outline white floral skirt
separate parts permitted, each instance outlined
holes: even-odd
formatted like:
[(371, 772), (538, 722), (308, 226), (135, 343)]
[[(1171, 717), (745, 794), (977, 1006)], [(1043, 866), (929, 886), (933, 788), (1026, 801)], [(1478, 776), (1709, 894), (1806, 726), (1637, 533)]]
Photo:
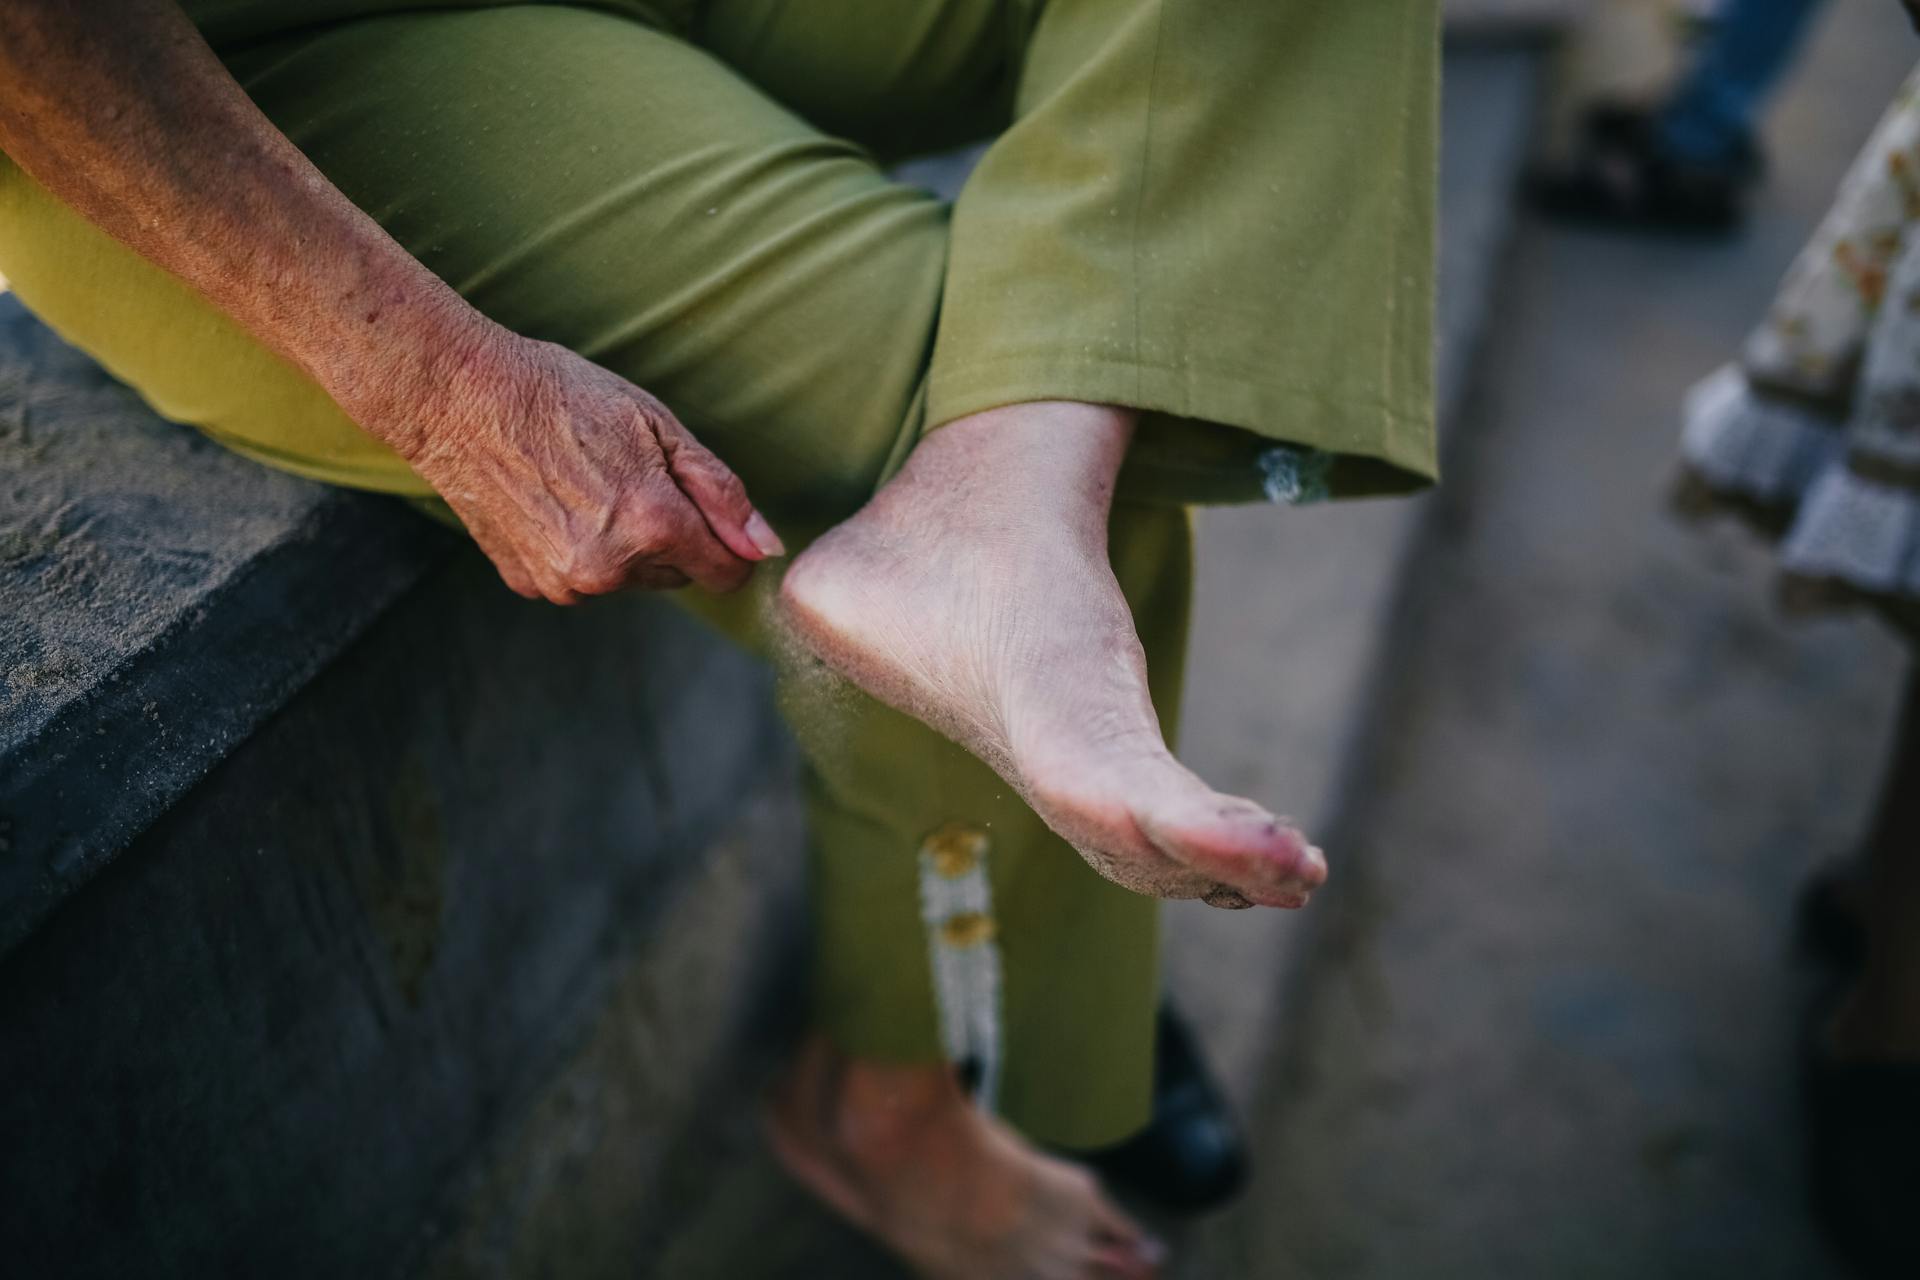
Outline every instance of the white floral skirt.
[(1732, 510), (1777, 538), (1784, 604), (1794, 612), (1870, 601), (1912, 633), (1920, 636), (1920, 359), (1920, 70), (1909, 78), (1844, 181), (1833, 208), (1794, 263), (1763, 323), (1749, 338), (1736, 363), (1718, 370), (1693, 389), (1685, 404), (1679, 503), (1687, 511)]

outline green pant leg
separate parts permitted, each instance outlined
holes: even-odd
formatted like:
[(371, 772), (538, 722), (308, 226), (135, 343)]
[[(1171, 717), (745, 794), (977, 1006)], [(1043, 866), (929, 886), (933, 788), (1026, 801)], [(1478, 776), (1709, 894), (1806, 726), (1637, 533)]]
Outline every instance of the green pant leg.
[(947, 285), (929, 384), (929, 425), (1014, 400), (1057, 398), (1126, 404), (1150, 412), (1122, 490), (1195, 501), (1290, 497), (1323, 481), (1337, 494), (1417, 488), (1435, 473), (1430, 384), (1438, 50), (1437, 0), (1010, 0), (1032, 16), (1010, 126), (988, 150), (955, 204)]
[[(1064, 1146), (1092, 1147), (1120, 1139), (1148, 1118), (1157, 981), (1157, 903), (1102, 880), (986, 766), (916, 721), (850, 692), (841, 681), (798, 664), (782, 685), (789, 720), (802, 734), (811, 764), (807, 787), (816, 884), (817, 1018), (839, 1045), (862, 1056), (911, 1060), (937, 1035), (951, 1058), (974, 1066), (1001, 1113), (1030, 1135)], [(1192, 552), (1188, 512), (1175, 506), (1123, 504), (1115, 510), (1109, 539), (1112, 561), (1147, 652), (1154, 703), (1170, 736), (1177, 720), (1190, 599)], [(920, 997), (931, 986), (940, 996), (931, 1008)]]

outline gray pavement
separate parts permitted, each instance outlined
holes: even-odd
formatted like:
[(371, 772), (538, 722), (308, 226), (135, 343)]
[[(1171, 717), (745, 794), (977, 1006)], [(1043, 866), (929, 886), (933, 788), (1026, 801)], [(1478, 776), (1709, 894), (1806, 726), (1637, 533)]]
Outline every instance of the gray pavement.
[[(1842, 0), (1772, 126), (1776, 175), (1752, 233), (1730, 245), (1691, 245), (1524, 226), (1506, 277), (1480, 392), (1450, 442), (1447, 484), (1423, 516), (1375, 704), (1329, 836), (1336, 875), (1290, 973), (1301, 995), (1263, 1085), (1258, 1123), (1262, 1173), (1246, 1204), (1190, 1239), (1185, 1277), (1823, 1277), (1834, 1271), (1804, 1219), (1794, 1148), (1790, 1059), (1796, 992), (1787, 944), (1793, 890), (1809, 865), (1856, 840), (1870, 807), (1903, 669), (1904, 650), (1866, 618), (1789, 626), (1771, 612), (1767, 554), (1737, 529), (1680, 527), (1662, 509), (1678, 401), (1688, 383), (1729, 355), (1830, 196), (1834, 182), (1919, 48), (1894, 5)], [(1253, 652), (1196, 680), (1252, 679), (1291, 655)]]

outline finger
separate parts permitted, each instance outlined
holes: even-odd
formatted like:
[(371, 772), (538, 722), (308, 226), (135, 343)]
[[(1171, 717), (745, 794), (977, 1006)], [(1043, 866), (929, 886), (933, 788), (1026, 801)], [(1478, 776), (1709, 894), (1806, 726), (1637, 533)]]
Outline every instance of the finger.
[(477, 546), (496, 568), (506, 586), (515, 593), (530, 599), (540, 598), (542, 594), (524, 560), (503, 540), (482, 523), (469, 522), (467, 528)]
[(1166, 1257), (1166, 1247), (1109, 1204), (1103, 1203), (1098, 1209), (1095, 1224), (1095, 1240), (1091, 1258), (1095, 1274), (1125, 1277), (1129, 1280), (1151, 1280)]
[(785, 554), (785, 547), (766, 519), (753, 506), (739, 477), (679, 423), (671, 418), (656, 425), (656, 433), (671, 475), (721, 542), (738, 557), (752, 561)]
[(715, 594), (726, 594), (741, 587), (752, 574), (753, 562), (741, 559), (720, 542), (695, 512), (682, 527), (675, 555), (669, 557), (669, 563), (697, 585)]
[(1127, 1245), (1103, 1245), (1087, 1256), (1087, 1274), (1106, 1280), (1154, 1280), (1160, 1266), (1157, 1255), (1150, 1255)]
[(1089, 1255), (1088, 1273), (1103, 1280), (1153, 1280), (1164, 1257), (1164, 1250), (1158, 1247), (1130, 1247), (1114, 1245), (1097, 1248)]
[(636, 557), (629, 572), (637, 573), (646, 566), (668, 566), (684, 575), (685, 579), (716, 593), (727, 593), (740, 587), (752, 573), (753, 561), (741, 558), (721, 542), (711, 527), (684, 493), (663, 482), (664, 493), (649, 491), (658, 500), (646, 505), (654, 533), (642, 541), (642, 554)]
[(1131, 1249), (1144, 1245), (1150, 1239), (1144, 1230), (1127, 1215), (1102, 1195), (1094, 1202), (1093, 1223), (1096, 1238), (1103, 1244)]
[(542, 594), (557, 603), (570, 603), (633, 589), (648, 590), (677, 589), (697, 580), (715, 590), (730, 590), (748, 578), (753, 568), (720, 544), (692, 504), (670, 479), (661, 473), (639, 493), (627, 496), (615, 528), (583, 544), (554, 554), (532, 567)]
[(567, 606), (579, 603), (584, 597), (560, 571), (544, 561), (529, 559), (525, 561), (538, 593), (552, 604)]

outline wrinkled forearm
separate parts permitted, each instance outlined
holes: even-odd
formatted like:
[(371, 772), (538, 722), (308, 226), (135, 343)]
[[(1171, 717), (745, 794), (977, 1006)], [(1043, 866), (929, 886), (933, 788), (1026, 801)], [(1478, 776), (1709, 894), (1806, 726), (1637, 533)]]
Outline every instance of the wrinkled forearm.
[(411, 457), (419, 447), (416, 407), (492, 328), (339, 192), (250, 101), (172, 0), (6, 0), (0, 7), (0, 149), (59, 199), (152, 262), (186, 281), (250, 332), (315, 378), (361, 425)]

